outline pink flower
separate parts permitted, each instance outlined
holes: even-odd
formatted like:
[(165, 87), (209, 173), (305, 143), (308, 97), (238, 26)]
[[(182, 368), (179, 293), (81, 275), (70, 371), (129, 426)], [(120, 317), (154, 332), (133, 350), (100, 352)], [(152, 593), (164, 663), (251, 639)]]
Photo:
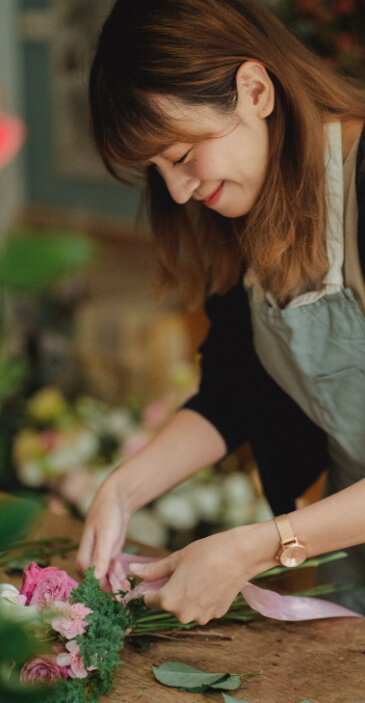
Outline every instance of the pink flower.
[[(109, 583), (110, 589), (112, 593), (116, 593), (119, 591), (131, 591), (131, 584), (129, 580), (128, 581), (124, 563), (123, 565), (118, 557), (111, 560), (107, 576)], [(115, 598), (120, 602), (122, 602), (122, 597), (123, 596), (119, 595)]]
[(55, 602), (52, 607), (52, 616), (50, 621), (53, 629), (69, 640), (73, 639), (78, 635), (82, 635), (88, 623), (85, 619), (87, 615), (91, 614), (94, 611), (80, 603), (73, 604), (62, 602)]
[(68, 671), (66, 667), (60, 666), (57, 662), (57, 657), (54, 655), (42, 655), (26, 663), (21, 670), (20, 678), (23, 683), (28, 682), (35, 681), (43, 683), (53, 683), (57, 676), (64, 678), (68, 678)]
[(94, 666), (89, 666), (86, 671), (81, 655), (80, 654), (79, 647), (75, 640), (73, 640), (66, 643), (65, 648), (67, 651), (60, 653), (57, 657), (57, 664), (62, 667), (67, 667), (68, 675), (72, 678), (87, 678), (87, 671), (91, 671), (98, 668)]
[(0, 114), (0, 168), (6, 166), (16, 154), (23, 144), (25, 137), (25, 128), (23, 123), (19, 118), (1, 113)]
[(35, 562), (31, 562), (28, 568), (24, 569), (22, 584), (19, 593), (26, 596), (28, 605), (36, 605), (38, 609), (45, 607), (56, 601), (66, 601), (69, 596), (72, 589), (78, 586), (77, 582), (73, 579), (64, 571), (52, 566), (43, 568), (39, 567)]

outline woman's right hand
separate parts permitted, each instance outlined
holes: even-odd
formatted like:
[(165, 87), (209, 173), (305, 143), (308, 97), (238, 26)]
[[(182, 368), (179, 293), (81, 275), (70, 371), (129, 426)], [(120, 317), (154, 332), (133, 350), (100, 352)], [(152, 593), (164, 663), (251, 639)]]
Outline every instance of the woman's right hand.
[(82, 537), (76, 559), (76, 566), (80, 572), (87, 570), (91, 566), (95, 566), (95, 577), (100, 580), (100, 587), (106, 589), (108, 584), (106, 576), (109, 569), (110, 561), (121, 551), (126, 535), (128, 525), (131, 514), (118, 486), (118, 470), (109, 475), (95, 495), (89, 509), (86, 520)]

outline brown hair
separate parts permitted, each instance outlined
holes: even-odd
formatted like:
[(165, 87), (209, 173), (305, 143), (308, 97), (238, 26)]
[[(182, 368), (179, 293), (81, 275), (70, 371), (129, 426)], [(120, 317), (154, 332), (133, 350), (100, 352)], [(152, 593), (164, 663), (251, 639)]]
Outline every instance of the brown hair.
[(269, 155), (266, 179), (258, 200), (246, 216), (237, 220), (225, 218), (196, 202), (178, 206), (171, 198), (163, 180), (155, 170), (148, 168), (147, 187), (150, 218), (159, 253), (161, 285), (174, 285), (181, 279), (188, 280), (196, 295), (204, 291), (223, 292), (237, 281), (243, 265), (252, 265), (263, 285), (281, 302), (307, 286), (317, 287), (328, 267), (324, 236), (325, 210), (324, 159), (324, 122), (357, 118), (365, 119), (365, 91), (353, 82), (336, 74), (292, 36), (268, 10), (255, 0), (118, 0), (102, 30), (91, 70), (89, 91), (93, 134), (97, 147), (108, 170), (123, 182), (129, 179), (117, 168), (146, 160), (177, 141), (189, 143), (195, 139), (169, 120), (153, 102), (152, 95), (170, 95), (189, 104), (208, 104), (222, 111), (234, 110), (237, 100), (235, 77), (239, 66), (246, 60), (258, 61), (265, 67), (275, 87), (275, 109), (267, 119), (269, 131)]

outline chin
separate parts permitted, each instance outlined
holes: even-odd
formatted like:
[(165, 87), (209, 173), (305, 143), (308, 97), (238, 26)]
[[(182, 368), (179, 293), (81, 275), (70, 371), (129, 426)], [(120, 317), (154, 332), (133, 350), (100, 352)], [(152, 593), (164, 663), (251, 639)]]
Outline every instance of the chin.
[(221, 208), (216, 208), (216, 211), (222, 216), (227, 218), (234, 219), (247, 215), (250, 210), (252, 206), (245, 208), (241, 206), (223, 207)]

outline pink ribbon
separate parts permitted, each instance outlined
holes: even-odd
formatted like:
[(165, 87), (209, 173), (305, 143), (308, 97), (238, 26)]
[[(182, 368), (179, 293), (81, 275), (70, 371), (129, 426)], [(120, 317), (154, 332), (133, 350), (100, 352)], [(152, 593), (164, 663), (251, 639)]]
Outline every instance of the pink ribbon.
[[(298, 621), (334, 617), (362, 617), (362, 615), (337, 604), (321, 599), (309, 597), (285, 596), (268, 589), (263, 589), (251, 583), (246, 583), (241, 592), (250, 607), (259, 613), (267, 617), (279, 620)], [(114, 591), (118, 590), (118, 581), (120, 590), (125, 590), (126, 577), (133, 574), (129, 568), (129, 563), (150, 563), (161, 560), (157, 558), (137, 556), (126, 553), (122, 553), (111, 562), (108, 576)], [(168, 582), (169, 577), (151, 581), (143, 580), (123, 598), (123, 604), (127, 604), (131, 600), (138, 598), (161, 589)]]

